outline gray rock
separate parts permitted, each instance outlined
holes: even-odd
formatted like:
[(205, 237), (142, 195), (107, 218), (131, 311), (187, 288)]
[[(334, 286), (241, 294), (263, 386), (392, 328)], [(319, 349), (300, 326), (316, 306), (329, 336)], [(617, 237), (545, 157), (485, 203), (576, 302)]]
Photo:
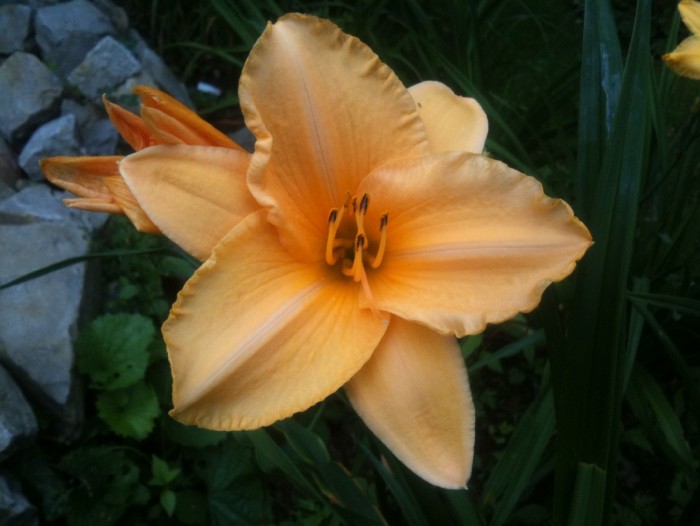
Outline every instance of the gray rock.
[(116, 129), (108, 118), (104, 118), (84, 128), (82, 148), (87, 155), (114, 155), (118, 143), (119, 135)]
[(12, 194), (16, 183), (20, 177), (20, 173), (18, 167), (14, 158), (14, 154), (4, 140), (0, 137), (0, 201)]
[(35, 22), (36, 40), (43, 54), (44, 59), (54, 64), (59, 72), (65, 76), (75, 68), (102, 37), (114, 34), (114, 28), (108, 16), (87, 0), (73, 0), (68, 2), (40, 8), (36, 12)]
[(104, 12), (110, 19), (117, 32), (122, 33), (127, 31), (129, 27), (129, 21), (125, 10), (109, 0), (93, 0), (94, 4)]
[(74, 115), (65, 115), (47, 123), (37, 129), (23, 148), (19, 156), (19, 164), (31, 180), (37, 181), (44, 180), (39, 164), (39, 160), (45, 157), (60, 155), (77, 155), (80, 151), (76, 131), (76, 123)]
[(11, 142), (24, 137), (39, 123), (56, 112), (63, 89), (60, 79), (55, 75), (37, 58), (33, 55), (21, 52), (16, 52), (0, 65), (0, 112), (0, 135)]
[(4, 526), (31, 526), (38, 525), (38, 517), (36, 509), (26, 498), (21, 491), (19, 484), (15, 479), (6, 474), (0, 474), (0, 523)]
[(62, 199), (75, 196), (67, 192), (59, 191), (52, 191), (47, 184), (35, 184), (19, 191), (10, 198), (0, 202), (0, 223), (9, 224), (24, 224), (39, 221), (64, 222), (72, 224), (92, 233), (102, 227), (108, 218), (107, 214), (89, 212), (64, 206)]
[(129, 33), (129, 37), (135, 42), (133, 49), (134, 54), (142, 64), (143, 70), (148, 71), (155, 81), (158, 87), (188, 106), (193, 109), (193, 105), (185, 86), (174, 75), (159, 55), (154, 52), (146, 43), (137, 31), (132, 29)]
[[(55, 416), (64, 437), (74, 436), (80, 425), (81, 403), (73, 371), (74, 356), (73, 349), (85, 274), (85, 263), (71, 266), (0, 291), (0, 358), (29, 396)], [(0, 245), (9, 257), (0, 258), (0, 282), (6, 282), (47, 265), (86, 254), (88, 249), (88, 238), (83, 229), (68, 223), (46, 222), (36, 222), (25, 224), (0, 224)]]
[(15, 451), (33, 439), (37, 432), (37, 421), (31, 407), (8, 372), (0, 364), (0, 462), (9, 456)]
[(0, 5), (0, 54), (9, 54), (23, 50), (25, 42), (29, 34), (31, 14), (32, 10), (28, 6), (16, 4)]
[(141, 66), (134, 56), (121, 44), (108, 35), (102, 39), (85, 57), (83, 61), (68, 75), (67, 80), (74, 85), (89, 99), (93, 99), (137, 74), (141, 70)]
[(64, 99), (61, 103), (61, 115), (66, 115), (70, 114), (74, 116), (76, 120), (76, 125), (80, 131), (101, 119), (105, 117), (105, 110), (90, 102), (83, 104), (71, 99)]

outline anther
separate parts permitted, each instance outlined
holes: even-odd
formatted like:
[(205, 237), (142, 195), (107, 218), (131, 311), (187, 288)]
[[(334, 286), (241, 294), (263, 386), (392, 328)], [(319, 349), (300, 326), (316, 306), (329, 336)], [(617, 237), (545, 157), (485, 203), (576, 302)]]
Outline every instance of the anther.
[(332, 266), (337, 262), (337, 258), (334, 252), (337, 231), (340, 225), (342, 217), (339, 213), (339, 209), (333, 208), (329, 214), (329, 229), (325, 254), (325, 258), (327, 263)]
[(380, 266), (385, 252), (387, 240), (388, 213), (383, 213), (380, 219), (380, 234), (381, 236), (379, 246), (376, 255), (371, 259), (370, 264), (371, 267), (376, 269)]

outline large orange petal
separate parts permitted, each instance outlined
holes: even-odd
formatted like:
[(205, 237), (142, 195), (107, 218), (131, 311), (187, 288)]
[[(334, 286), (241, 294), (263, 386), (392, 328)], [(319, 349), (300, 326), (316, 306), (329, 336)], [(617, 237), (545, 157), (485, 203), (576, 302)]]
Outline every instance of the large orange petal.
[(456, 340), (453, 336), (443, 336), (423, 326), (393, 317), (382, 341), (368, 362), (344, 387), (353, 406), (368, 426), (402, 462), (426, 480), (435, 485), (448, 488), (464, 487), (471, 473), (474, 441), (474, 412), (465, 365)]
[(323, 258), (329, 209), (342, 205), (348, 192), (353, 194), (362, 178), (378, 166), (392, 159), (427, 153), (427, 142), (423, 126), (416, 112), (415, 104), (405, 88), (391, 70), (364, 44), (328, 21), (308, 16), (292, 14), (267, 27), (248, 57), (240, 80), (239, 95), (247, 126), (257, 138), (256, 149), (248, 176), (253, 194), (270, 212), (269, 220), (279, 228), (282, 242), (307, 261)]
[(428, 137), (431, 152), (454, 151), (464, 151), (474, 153), (482, 153), (488, 132), (488, 120), (484, 111), (475, 99), (457, 96), (450, 88), (440, 82), (426, 81), (407, 88), (417, 104), (417, 111), (425, 126)]
[(680, 43), (673, 52), (663, 55), (663, 59), (667, 65), (680, 75), (695, 79), (700, 79), (700, 36), (691, 36)]
[(358, 308), (356, 284), (342, 277), (330, 274), (324, 265), (300, 263), (280, 245), (275, 231), (261, 211), (249, 216), (228, 234), (181, 292), (163, 329), (172, 368), (174, 382), (172, 415), (181, 422), (213, 429), (232, 430), (258, 428), (306, 409), (336, 391), (367, 361), (384, 333), (386, 326), (369, 312)]
[(119, 169), (129, 188), (148, 215), (164, 234), (189, 253), (201, 260), (207, 259), (216, 243), (243, 218), (260, 207), (247, 190), (245, 176), (250, 156), (247, 152), (216, 147), (176, 145), (161, 145), (145, 149), (129, 156), (120, 162)]
[(380, 267), (369, 271), (368, 278), (378, 308), (406, 319), (419, 321), (443, 333), (461, 335), (478, 333), (490, 322), (500, 322), (519, 313), (534, 309), (547, 285), (569, 275), (591, 243), (590, 234), (564, 201), (546, 198), (539, 182), (486, 157), (471, 154), (441, 153), (418, 159), (411, 159), (378, 169), (366, 179), (361, 188), (373, 197), (365, 225), (379, 225), (379, 213), (388, 212), (388, 237), (386, 253)]
[(186, 106), (167, 94), (154, 88), (139, 85), (134, 87), (133, 91), (141, 98), (143, 105), (141, 110), (142, 118), (160, 144), (183, 144), (216, 146), (238, 150), (243, 150), (240, 146), (224, 134), (205, 121)]

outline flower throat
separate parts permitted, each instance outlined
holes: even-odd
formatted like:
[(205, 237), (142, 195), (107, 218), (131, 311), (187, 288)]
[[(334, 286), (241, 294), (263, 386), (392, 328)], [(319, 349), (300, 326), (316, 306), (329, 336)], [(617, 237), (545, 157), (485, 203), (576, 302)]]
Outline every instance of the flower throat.
[[(369, 286), (365, 269), (365, 263), (375, 270), (381, 265), (386, 248), (388, 217), (387, 213), (381, 214), (379, 227), (380, 233), (379, 244), (375, 253), (369, 252), (369, 239), (365, 231), (364, 220), (369, 204), (369, 196), (366, 192), (359, 201), (348, 193), (348, 197), (342, 207), (331, 209), (328, 220), (328, 236), (325, 255), (326, 262), (332, 267), (340, 261), (342, 274), (352, 278), (356, 282), (360, 282), (374, 314), (380, 317)], [(339, 235), (339, 230), (345, 218), (354, 218), (354, 228), (346, 228), (340, 231), (344, 233)], [(342, 234), (355, 230), (353, 238)]]

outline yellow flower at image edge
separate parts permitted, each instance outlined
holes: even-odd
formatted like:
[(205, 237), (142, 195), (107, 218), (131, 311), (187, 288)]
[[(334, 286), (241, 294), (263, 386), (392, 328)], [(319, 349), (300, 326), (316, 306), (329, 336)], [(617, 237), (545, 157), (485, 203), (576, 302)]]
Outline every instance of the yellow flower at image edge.
[[(242, 72), (238, 95), (247, 126), (257, 138), (254, 155), (227, 145), (197, 144), (176, 133), (177, 140), (155, 142), (118, 161), (118, 174), (144, 214), (163, 233), (205, 262), (184, 286), (163, 328), (174, 380), (172, 416), (183, 423), (224, 430), (256, 429), (305, 410), (343, 387), (359, 416), (402, 462), (427, 481), (448, 488), (464, 487), (471, 473), (474, 443), (474, 412), (465, 365), (456, 339), (536, 307), (546, 286), (569, 275), (592, 242), (589, 232), (563, 201), (546, 197), (539, 182), (481, 154), (488, 129), (485, 113), (475, 101), (457, 96), (441, 83), (425, 82), (407, 89), (366, 45), (324, 20), (293, 13), (268, 26), (254, 47)], [(160, 125), (142, 113), (141, 119), (157, 130)], [(50, 172), (56, 161), (46, 160), (43, 167)]]
[(674, 71), (680, 75), (696, 79), (700, 79), (700, 3), (693, 0), (681, 0), (678, 7), (682, 19), (684, 23), (693, 34), (684, 40), (671, 52), (663, 55), (663, 59)]

